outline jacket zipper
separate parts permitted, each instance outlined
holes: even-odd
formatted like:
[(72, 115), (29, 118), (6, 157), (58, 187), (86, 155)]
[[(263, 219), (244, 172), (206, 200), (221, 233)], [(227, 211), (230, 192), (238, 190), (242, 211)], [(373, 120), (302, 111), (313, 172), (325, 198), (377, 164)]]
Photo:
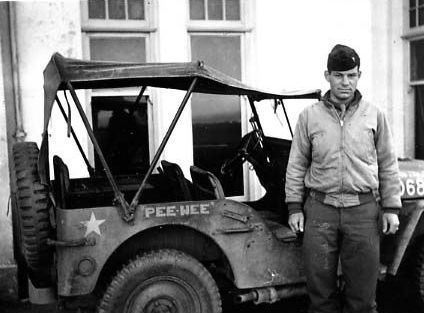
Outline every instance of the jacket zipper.
[[(341, 163), (341, 170), (340, 177), (341, 187), (340, 191), (341, 199), (341, 204), (343, 207), (343, 175), (344, 159), (343, 153), (344, 133), (343, 129), (344, 123), (344, 118), (343, 120), (336, 110), (334, 106), (332, 106), (332, 110), (333, 112), (336, 116), (339, 121), (341, 134), (340, 147), (340, 151)], [(347, 108), (346, 110), (343, 118), (347, 115), (346, 114)]]

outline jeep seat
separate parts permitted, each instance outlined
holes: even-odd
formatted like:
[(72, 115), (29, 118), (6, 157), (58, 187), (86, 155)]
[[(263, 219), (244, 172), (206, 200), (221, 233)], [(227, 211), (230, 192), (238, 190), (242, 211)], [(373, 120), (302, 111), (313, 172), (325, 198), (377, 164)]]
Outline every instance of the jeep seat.
[(220, 182), (218, 178), (212, 173), (208, 171), (203, 170), (196, 166), (191, 166), (190, 171), (193, 183), (194, 193), (197, 201), (198, 200), (225, 199), (224, 191)]
[(192, 193), (189, 186), (189, 182), (187, 180), (184, 176), (183, 172), (178, 164), (169, 162), (165, 160), (161, 160), (161, 164), (163, 171), (165, 177), (170, 184), (171, 189), (172, 189), (171, 193), (174, 195), (175, 201), (189, 201), (193, 200)]

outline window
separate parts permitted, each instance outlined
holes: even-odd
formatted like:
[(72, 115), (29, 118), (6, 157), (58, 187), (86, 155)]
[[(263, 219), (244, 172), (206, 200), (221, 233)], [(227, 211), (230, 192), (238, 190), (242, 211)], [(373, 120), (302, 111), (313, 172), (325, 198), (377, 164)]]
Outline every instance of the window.
[(151, 1), (141, 0), (85, 0), (81, 2), (82, 12), (82, 31), (99, 31), (103, 30), (116, 31), (150, 31), (154, 30), (150, 16), (152, 16), (152, 6)]
[(136, 62), (142, 63), (146, 62), (146, 37), (136, 36), (123, 36), (117, 37), (112, 34), (105, 36), (90, 36), (89, 40), (90, 52), (90, 56), (91, 60), (115, 61)]
[[(214, 95), (194, 94), (192, 98), (193, 145), (194, 151), (193, 156), (195, 165), (212, 172), (219, 178), (223, 186), (226, 196), (238, 196), (244, 194), (243, 185), (243, 179), (242, 175), (237, 176), (236, 182), (221, 175), (220, 170), (223, 161), (235, 155), (237, 147), (241, 138), (241, 113), (240, 100), (238, 96), (224, 96)], [(191, 35), (191, 42), (192, 60), (203, 60), (206, 64), (215, 68), (237, 79), (241, 79), (241, 40), (240, 35), (223, 36), (211, 35)], [(216, 47), (219, 47), (220, 53), (216, 53)], [(239, 174), (243, 172), (240, 166)]]
[[(121, 174), (142, 173), (146, 172), (150, 164), (149, 159), (147, 103), (147, 97), (144, 96), (139, 103), (135, 103), (136, 96), (112, 96), (106, 97), (98, 96), (92, 98), (93, 131), (104, 154), (105, 158), (113, 173)], [(102, 174), (103, 168), (97, 154), (95, 155), (95, 171)]]
[(145, 16), (144, 13), (145, 9), (144, 6), (144, 2), (139, 0), (88, 0), (88, 15), (90, 19), (104, 19), (133, 20), (144, 20)]
[(410, 74), (410, 84), (413, 88), (414, 92), (415, 118), (415, 157), (418, 159), (424, 159), (424, 133), (422, 125), (424, 125), (424, 38), (424, 0), (409, 0), (408, 20), (409, 21), (406, 26), (406, 32), (404, 38), (409, 40), (409, 54), (410, 60), (409, 64)]
[(424, 25), (424, 0), (409, 0), (409, 27), (412, 28)]
[(240, 20), (240, 0), (190, 0), (190, 20), (227, 20), (229, 21), (234, 20)]
[(413, 81), (424, 80), (424, 39), (420, 39), (422, 40), (415, 40), (410, 42), (410, 60), (411, 78), (410, 76), (411, 81)]
[[(215, 174), (221, 180), (226, 196), (240, 196), (245, 197), (247, 172), (241, 166), (236, 176), (231, 178), (223, 176), (220, 172), (220, 167), (226, 159), (234, 156), (248, 122), (239, 96), (232, 97), (215, 95), (208, 95), (194, 94), (191, 101), (192, 109), (193, 141), (193, 156), (194, 164)], [(203, 60), (206, 65), (213, 67), (226, 74), (237, 79), (242, 80), (245, 75), (243, 64), (246, 59), (244, 54), (246, 41), (245, 34), (251, 30), (247, 25), (250, 1), (230, 0), (189, 0), (189, 19), (188, 27), (192, 60)]]
[[(110, 89), (92, 90), (88, 95), (93, 126), (93, 130), (113, 174), (127, 174), (131, 172), (141, 173), (149, 167), (149, 135), (151, 115), (149, 103), (150, 97), (148, 89), (139, 103), (134, 103), (140, 88), (120, 88)], [(89, 0), (81, 2), (82, 16), (82, 27), (84, 43), (84, 56), (90, 60), (144, 63), (151, 60), (149, 50), (152, 36), (155, 30), (152, 26), (151, 16), (153, 10), (151, 1), (141, 0)], [(92, 151), (91, 158), (97, 171), (102, 168), (97, 155)]]

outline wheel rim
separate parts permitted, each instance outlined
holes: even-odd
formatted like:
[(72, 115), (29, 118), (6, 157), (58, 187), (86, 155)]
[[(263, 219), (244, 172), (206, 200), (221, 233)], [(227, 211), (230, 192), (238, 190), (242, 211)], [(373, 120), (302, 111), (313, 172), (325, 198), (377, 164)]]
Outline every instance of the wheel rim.
[(196, 290), (190, 285), (183, 280), (177, 277), (167, 276), (157, 276), (144, 281), (133, 290), (127, 299), (124, 312), (127, 313), (175, 313), (196, 312), (200, 312), (201, 305), (199, 296)]

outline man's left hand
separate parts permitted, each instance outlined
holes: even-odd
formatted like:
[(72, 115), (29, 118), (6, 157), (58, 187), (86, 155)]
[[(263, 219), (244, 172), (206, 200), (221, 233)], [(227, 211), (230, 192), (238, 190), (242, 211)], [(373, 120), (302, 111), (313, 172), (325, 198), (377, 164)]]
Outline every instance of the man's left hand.
[(383, 233), (387, 235), (390, 234), (395, 234), (397, 231), (399, 227), (399, 219), (397, 214), (391, 213), (383, 213), (382, 219)]

